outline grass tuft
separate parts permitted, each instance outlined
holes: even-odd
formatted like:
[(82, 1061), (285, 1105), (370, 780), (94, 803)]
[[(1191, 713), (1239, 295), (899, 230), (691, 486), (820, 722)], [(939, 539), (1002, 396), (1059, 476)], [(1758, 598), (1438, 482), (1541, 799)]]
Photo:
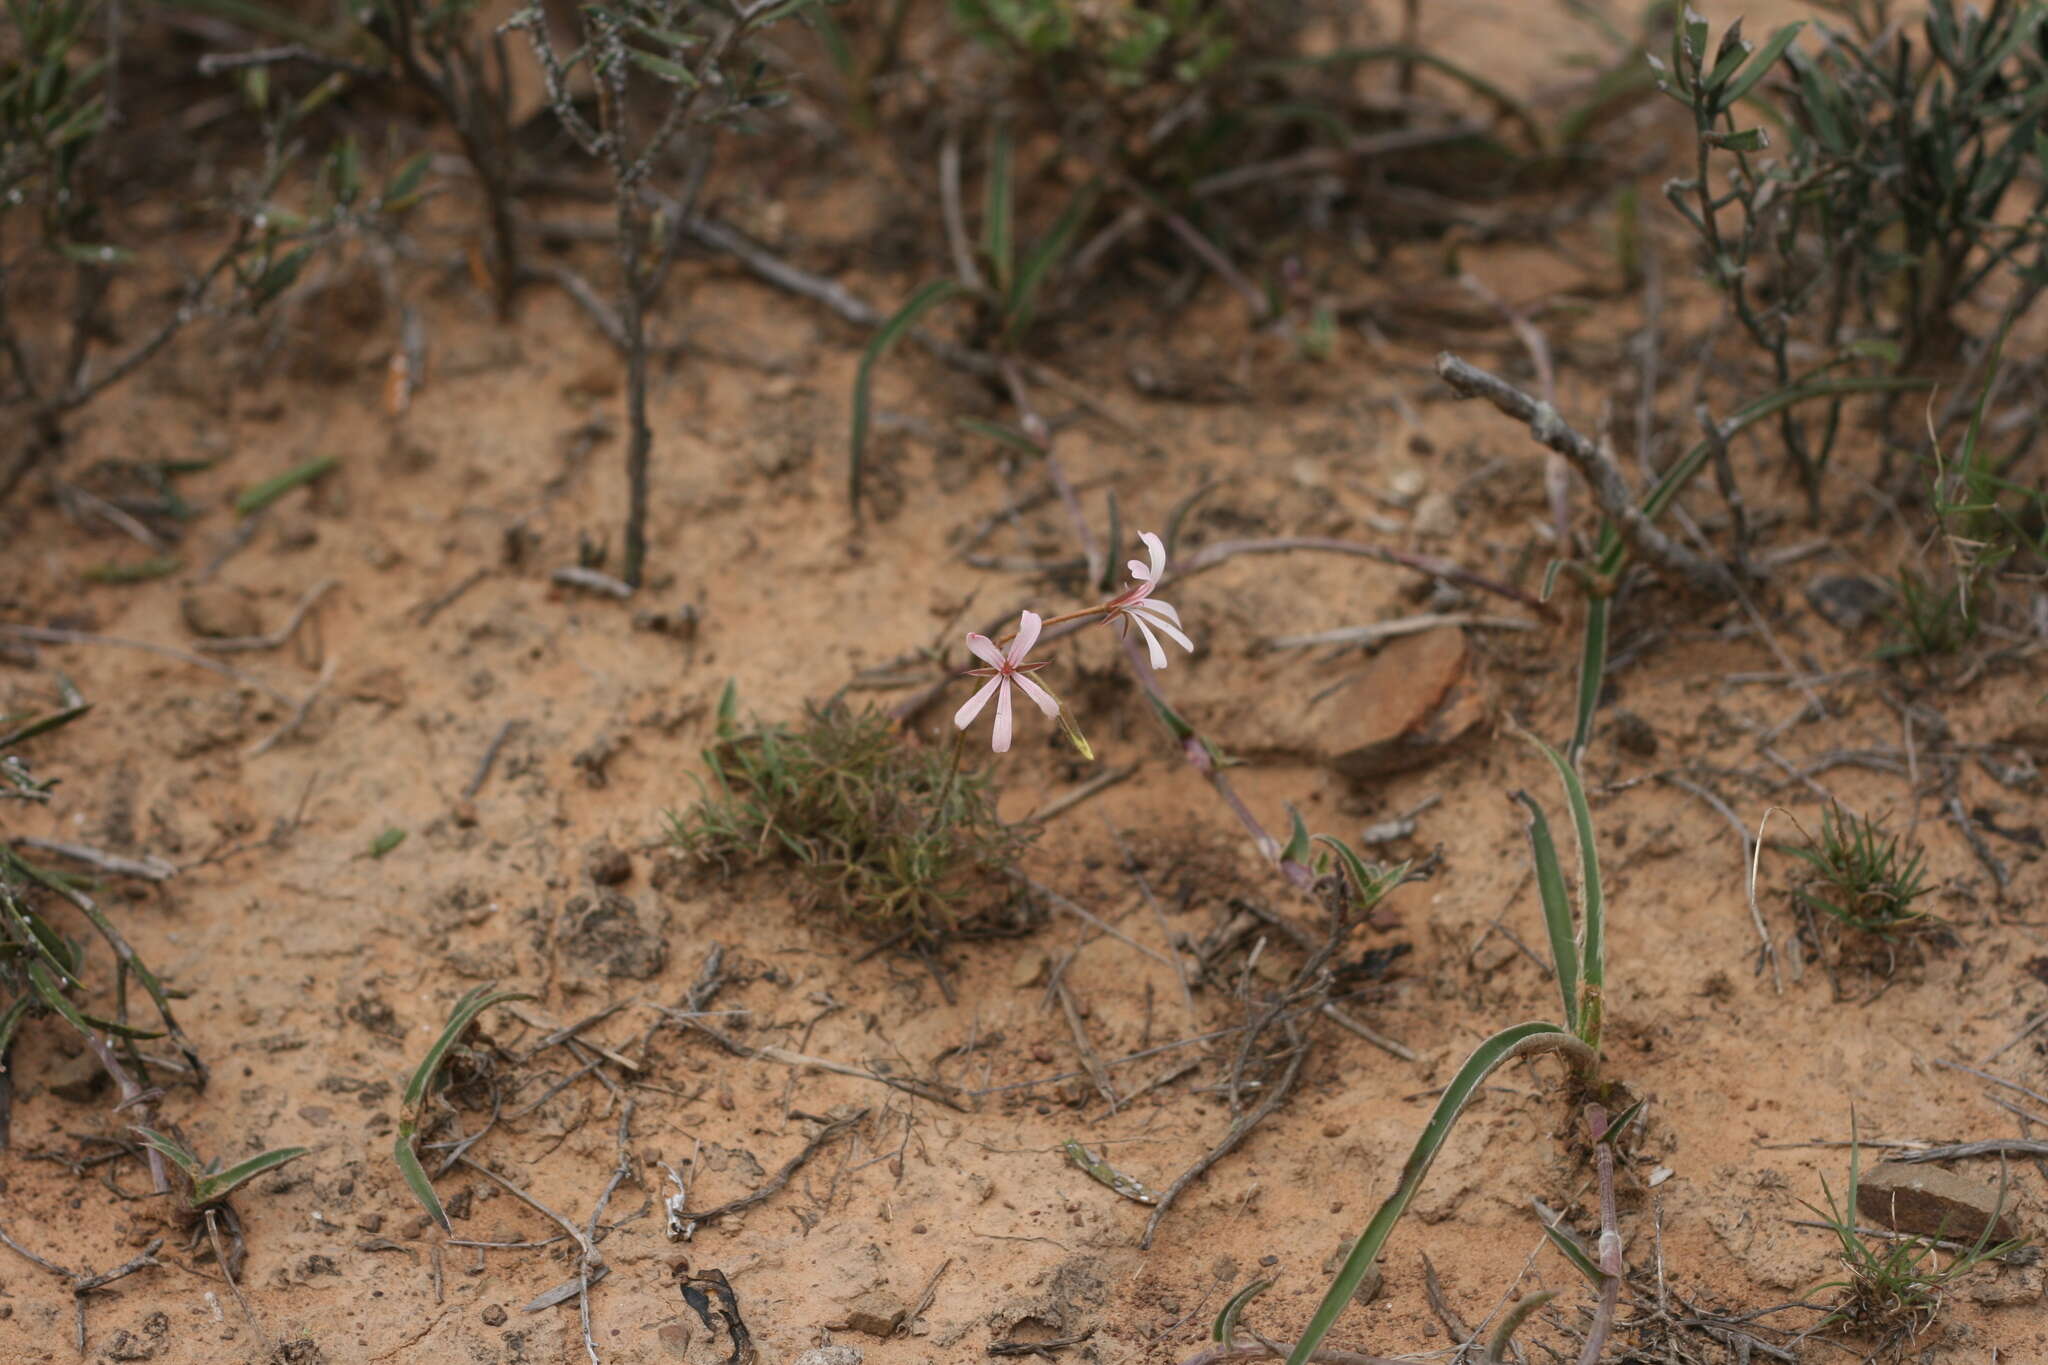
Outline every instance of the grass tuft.
[(1820, 839), (1804, 848), (1789, 849), (1813, 869), (1808, 884), (1794, 891), (1800, 903), (1851, 928), (1885, 938), (1925, 928), (1938, 921), (1914, 904), (1930, 888), (1924, 878), (1924, 851), (1908, 848), (1902, 835), (1887, 833), (1874, 817), (1857, 818), (1833, 806), (1823, 812)]
[(693, 856), (731, 872), (742, 866), (769, 864), (794, 870), (801, 904), (840, 916), (879, 936), (931, 944), (962, 930), (1009, 901), (1007, 869), (1028, 845), (1033, 833), (997, 819), (986, 774), (960, 770), (958, 748), (928, 749), (907, 738), (884, 713), (836, 704), (809, 709), (797, 726), (737, 724), (728, 688), (715, 741), (703, 753), (707, 775), (704, 797), (685, 813), (669, 815), (674, 840)]

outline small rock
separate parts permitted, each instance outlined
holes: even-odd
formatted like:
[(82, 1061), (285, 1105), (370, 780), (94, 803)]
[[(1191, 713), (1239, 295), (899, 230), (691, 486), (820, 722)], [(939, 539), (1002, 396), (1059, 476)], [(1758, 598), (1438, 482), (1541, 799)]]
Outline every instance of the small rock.
[(1615, 713), (1612, 728), (1613, 737), (1617, 746), (1627, 753), (1644, 758), (1654, 757), (1658, 749), (1658, 738), (1654, 729), (1639, 715), (1631, 711), (1621, 710)]
[(61, 1099), (82, 1103), (91, 1101), (107, 1080), (106, 1074), (93, 1054), (82, 1052), (76, 1056), (61, 1059), (51, 1068), (46, 1080), (47, 1090)]
[(1924, 1164), (1885, 1162), (1863, 1173), (1857, 1191), (1857, 1211), (1894, 1229), (1958, 1242), (1974, 1242), (1990, 1224), (1990, 1241), (1996, 1244), (2024, 1236), (2013, 1207), (2013, 1192), (2008, 1188), (2002, 1201), (1999, 1187)]
[(482, 1322), (488, 1326), (502, 1326), (507, 1320), (507, 1311), (501, 1305), (493, 1304), (485, 1307), (480, 1315)]
[(632, 874), (632, 862), (629, 854), (614, 845), (600, 841), (592, 844), (585, 851), (585, 869), (593, 882), (601, 886), (614, 886), (629, 880)]
[(404, 706), (407, 696), (407, 686), (403, 672), (397, 667), (386, 666), (366, 670), (354, 676), (347, 685), (347, 695), (353, 700), (384, 705), (393, 708)]
[(120, 1362), (147, 1361), (155, 1355), (154, 1344), (125, 1330), (117, 1330), (105, 1349), (107, 1359)]
[(273, 539), (277, 552), (290, 553), (309, 549), (318, 542), (319, 535), (317, 527), (309, 521), (297, 519), (281, 522)]
[(809, 1350), (795, 1358), (791, 1365), (862, 1365), (864, 1353), (860, 1348), (843, 1345), (832, 1345)]
[(181, 613), (186, 624), (193, 634), (205, 638), (241, 638), (263, 634), (261, 622), (251, 595), (240, 589), (218, 586), (196, 588), (181, 600)]
[(1439, 761), (1486, 720), (1485, 698), (1473, 672), (1470, 645), (1461, 629), (1443, 627), (1394, 640), (1376, 656), (1345, 695), (1355, 700), (1351, 714), (1336, 721), (1341, 742), (1350, 744), (1333, 755), (1331, 764), (1342, 776), (1361, 781), (1405, 772)]
[(1458, 512), (1449, 494), (1440, 491), (1426, 494), (1417, 501), (1410, 523), (1410, 530), (1419, 537), (1432, 538), (1448, 538), (1457, 532), (1460, 520)]
[(907, 1305), (894, 1294), (878, 1289), (870, 1289), (855, 1299), (849, 1307), (844, 1321), (834, 1325), (835, 1330), (847, 1330), (883, 1339), (891, 1337), (909, 1311)]
[(603, 891), (596, 898), (576, 897), (569, 902), (563, 911), (570, 924), (563, 941), (563, 955), (573, 964), (611, 976), (644, 981), (658, 974), (666, 963), (666, 942), (643, 923), (634, 901), (613, 891)]
[(1010, 984), (1017, 989), (1029, 989), (1042, 985), (1046, 981), (1050, 963), (1049, 955), (1041, 951), (1031, 951), (1019, 955), (1013, 962), (1010, 973)]
[(2044, 1272), (2040, 1265), (2018, 1265), (2008, 1263), (1991, 1274), (1971, 1276), (1964, 1284), (1964, 1293), (1972, 1302), (1991, 1307), (2002, 1307), (2040, 1302), (2044, 1291)]
[(1805, 586), (1805, 596), (1816, 613), (1844, 632), (1854, 632), (1884, 615), (1892, 600), (1891, 590), (1881, 581), (1863, 574), (1822, 574), (1810, 579)]
[(687, 1359), (692, 1335), (690, 1328), (686, 1323), (678, 1322), (664, 1325), (658, 1329), (657, 1338), (662, 1348), (668, 1355), (677, 1359)]

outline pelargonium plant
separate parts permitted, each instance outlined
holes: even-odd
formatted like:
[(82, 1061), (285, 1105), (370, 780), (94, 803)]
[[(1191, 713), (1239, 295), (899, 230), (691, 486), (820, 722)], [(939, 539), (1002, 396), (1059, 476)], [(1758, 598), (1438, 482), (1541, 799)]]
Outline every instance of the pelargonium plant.
[(1085, 740), (1054, 694), (1030, 676), (1050, 661), (1026, 658), (1046, 627), (1093, 618), (1127, 633), (1134, 625), (1146, 643), (1152, 668), (1165, 669), (1170, 660), (1160, 641), (1161, 634), (1191, 653), (1195, 646), (1181, 628), (1179, 613), (1171, 604), (1151, 596), (1165, 574), (1166, 553), (1159, 535), (1145, 531), (1139, 537), (1147, 549), (1149, 561), (1127, 560), (1132, 582), (1121, 593), (1102, 603), (1047, 619), (1030, 610), (1022, 612), (1017, 630), (997, 641), (974, 631), (965, 635), (967, 648), (987, 666), (967, 670), (967, 675), (988, 679), (955, 713), (954, 726), (963, 733), (994, 697), (996, 708), (991, 740), (994, 753), (1008, 752), (1014, 734), (1013, 691), (1021, 691), (1049, 719), (1058, 720), (1081, 753), (1090, 754)]

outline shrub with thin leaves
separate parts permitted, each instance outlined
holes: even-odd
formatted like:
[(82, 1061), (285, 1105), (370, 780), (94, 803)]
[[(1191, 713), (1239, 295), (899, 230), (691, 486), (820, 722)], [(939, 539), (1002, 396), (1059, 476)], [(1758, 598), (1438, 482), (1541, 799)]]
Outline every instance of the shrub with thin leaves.
[(997, 819), (986, 773), (959, 768), (956, 750), (922, 747), (881, 712), (833, 704), (809, 709), (797, 725), (739, 724), (734, 691), (729, 686), (720, 707), (717, 736), (704, 753), (704, 795), (692, 808), (669, 816), (674, 839), (689, 854), (730, 871), (755, 864), (788, 868), (800, 903), (846, 919), (875, 934), (930, 944), (965, 929), (991, 925), (1011, 899), (1008, 869), (1031, 841), (1032, 832)]
[[(1994, 301), (2016, 317), (2048, 286), (2048, 123), (2048, 6), (2037, 0), (1997, 0), (1986, 10), (1935, 0), (1912, 22), (1886, 0), (1833, 0), (1839, 23), (1789, 24), (1755, 48), (1735, 22), (1714, 41), (1707, 20), (1688, 10), (1674, 29), (1668, 61), (1655, 58), (1661, 88), (1692, 112), (1696, 137), (1692, 173), (1667, 184), (1667, 197), (1699, 238), (1706, 276), (1723, 294), (1742, 332), (1767, 359), (1780, 389), (1831, 372), (1917, 373), (1944, 362), (1964, 338), (1970, 306)], [(1817, 517), (1821, 479), (1843, 426), (1843, 404), (1837, 399), (1814, 421), (1790, 409), (1779, 415), (1778, 430)]]

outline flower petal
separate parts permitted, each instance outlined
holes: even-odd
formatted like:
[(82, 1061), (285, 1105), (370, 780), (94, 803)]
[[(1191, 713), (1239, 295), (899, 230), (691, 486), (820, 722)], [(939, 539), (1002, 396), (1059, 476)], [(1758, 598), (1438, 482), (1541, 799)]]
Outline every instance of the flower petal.
[(1059, 703), (1046, 689), (1021, 672), (1014, 676), (1014, 681), (1048, 718), (1056, 718), (1059, 712)]
[(999, 687), (992, 740), (992, 750), (997, 753), (1007, 752), (1010, 747), (1013, 732), (1012, 691), (1009, 677), (997, 679)]
[(956, 711), (954, 722), (957, 729), (964, 730), (978, 715), (984, 708), (989, 698), (1001, 681), (1000, 676), (993, 676)]
[(1130, 565), (1134, 577), (1144, 581), (1156, 582), (1163, 572), (1166, 560), (1163, 543), (1157, 534), (1150, 532), (1141, 532), (1139, 538), (1145, 545), (1149, 553), (1150, 562), (1149, 569), (1143, 569), (1133, 560)]
[[(1162, 616), (1148, 615), (1141, 609), (1136, 609), (1133, 614), (1142, 626), (1148, 624), (1155, 626), (1189, 652), (1194, 652), (1194, 647), (1190, 639), (1173, 623), (1167, 620)], [(1155, 604), (1143, 604), (1147, 607)]]
[(1136, 624), (1140, 632), (1144, 637), (1149, 650), (1151, 665), (1156, 670), (1164, 670), (1170, 661), (1153, 633), (1153, 624), (1164, 624), (1151, 622), (1141, 615), (1132, 612), (1129, 619)]
[(1180, 624), (1179, 614), (1175, 608), (1165, 601), (1148, 597), (1143, 600), (1146, 610), (1154, 610), (1156, 614), (1163, 617), (1176, 625)]
[(1001, 651), (988, 637), (977, 633), (969, 632), (966, 637), (966, 645), (970, 651), (989, 665), (998, 669), (1002, 668), (1006, 661)]
[(1006, 655), (1008, 662), (1013, 666), (1022, 661), (1041, 633), (1042, 619), (1038, 613), (1027, 610), (1021, 613), (1019, 626)]

